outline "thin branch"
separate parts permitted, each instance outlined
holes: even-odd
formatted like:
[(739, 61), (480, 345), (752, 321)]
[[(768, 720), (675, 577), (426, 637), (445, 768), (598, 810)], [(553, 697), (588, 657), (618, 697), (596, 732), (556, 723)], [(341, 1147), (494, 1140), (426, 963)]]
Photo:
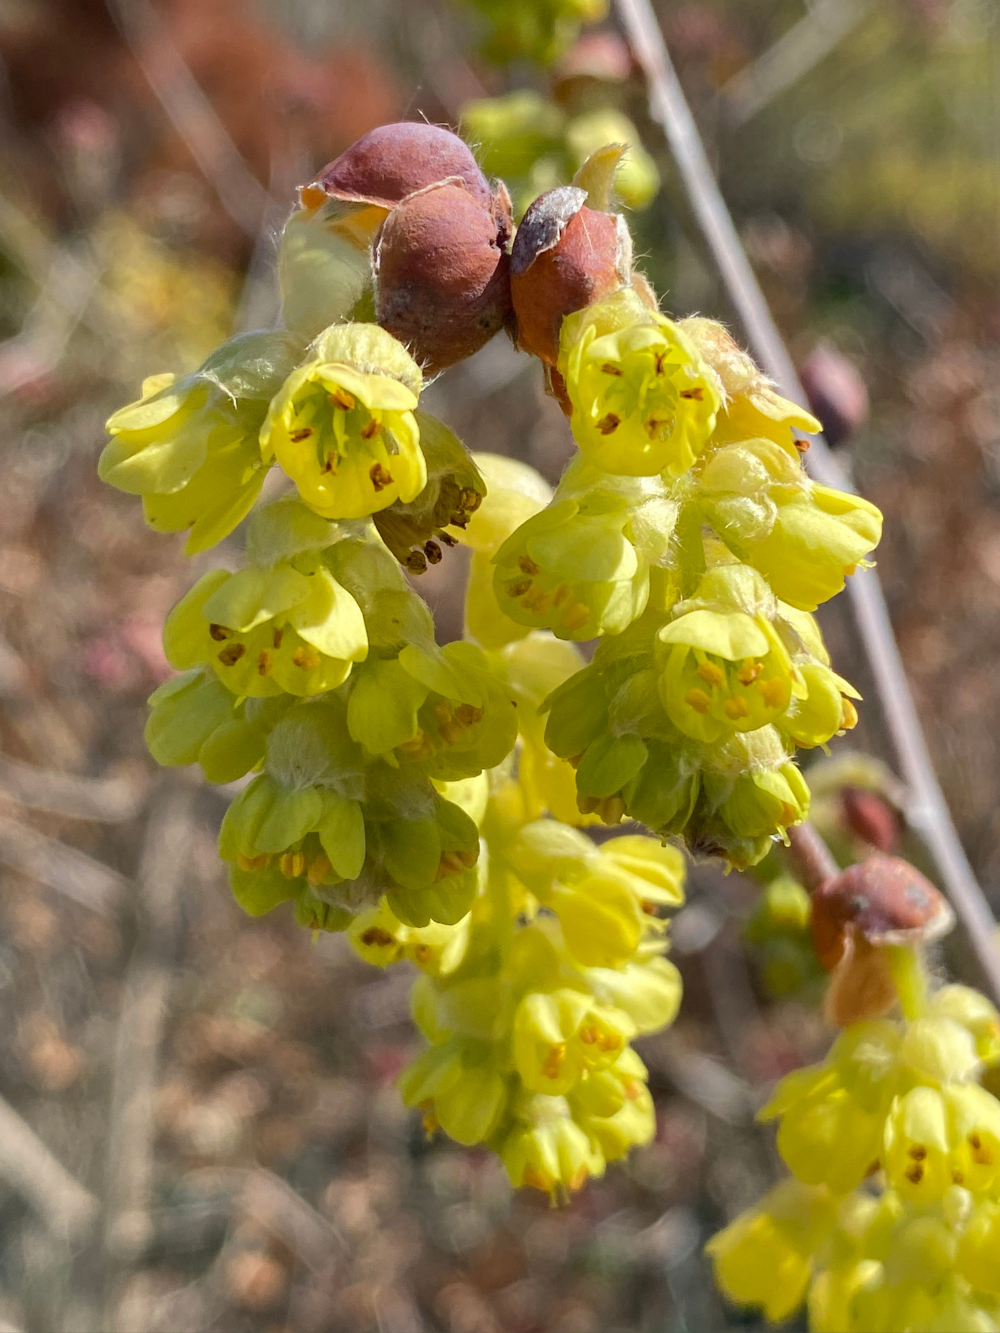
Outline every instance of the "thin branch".
[[(902, 775), (914, 797), (909, 820), (928, 847), (943, 889), (948, 893), (977, 960), (982, 981), (1000, 1003), (1000, 954), (995, 943), (995, 921), (960, 841), (935, 774), (877, 576), (872, 569), (857, 572), (848, 582), (848, 593), (873, 674)], [(801, 403), (807, 401), (792, 361), (758, 283), (710, 165), (696, 125), (670, 58), (649, 0), (616, 0), (617, 8), (636, 59), (647, 81), (651, 117), (662, 127), (696, 217), (755, 355), (785, 395)], [(808, 458), (810, 470), (822, 483), (846, 490), (854, 488), (821, 436), (815, 437)]]
[(839, 869), (826, 843), (811, 822), (807, 820), (801, 824), (792, 826), (787, 830), (792, 859), (802, 883), (811, 894), (839, 874)]
[(871, 11), (874, 0), (817, 0), (806, 15), (789, 29), (755, 61), (728, 80), (718, 92), (717, 97), (725, 121), (732, 126), (743, 125), (779, 95), (798, 82), (829, 54)]
[(0, 792), (25, 807), (79, 820), (112, 823), (127, 821), (138, 814), (146, 798), (148, 784), (143, 774), (132, 777), (88, 777), (45, 769), (0, 755)]
[(122, 876), (101, 862), (76, 849), (43, 834), (26, 824), (0, 816), (0, 863), (19, 871), (93, 910), (108, 915), (115, 914), (127, 882)]
[(53, 1234), (65, 1239), (80, 1239), (94, 1221), (98, 1207), (97, 1200), (71, 1176), (32, 1129), (7, 1102), (0, 1099), (0, 1177), (31, 1203)]

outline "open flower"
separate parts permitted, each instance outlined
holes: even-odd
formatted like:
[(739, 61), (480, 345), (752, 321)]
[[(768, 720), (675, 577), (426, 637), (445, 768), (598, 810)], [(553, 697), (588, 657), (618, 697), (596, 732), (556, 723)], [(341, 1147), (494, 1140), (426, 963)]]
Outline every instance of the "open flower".
[(164, 649), (171, 664), (180, 671), (209, 663), (220, 680), (236, 695), (262, 697), (286, 692), (298, 696), (318, 695), (343, 683), (355, 663), (364, 660), (369, 648), (363, 613), (354, 598), (333, 576), (317, 554), (279, 561), (271, 568), (248, 566), (234, 574), (218, 569), (205, 574), (171, 612), (164, 627)]
[(799, 460), (771, 440), (761, 438), (727, 446), (712, 453), (698, 480), (703, 512), (715, 531), (736, 555), (763, 574), (776, 596), (799, 610), (812, 611), (843, 588), (845, 577), (862, 565), (881, 537), (881, 515), (874, 505), (859, 497), (814, 484), (803, 473)]
[(326, 518), (361, 518), (399, 501), (413, 501), (426, 484), (427, 476), (414, 413), (421, 385), (420, 370), (401, 344), (376, 325), (348, 324), (329, 327), (312, 342), (304, 362), (290, 374), (272, 401), (259, 435), (264, 459), (275, 458), (297, 487), (303, 501)]
[(103, 450), (98, 468), (101, 479), (129, 493), (142, 496), (146, 520), (157, 532), (189, 531), (185, 554), (206, 550), (227, 535), (244, 518), (258, 498), (266, 472), (256, 440), (270, 400), (294, 365), (300, 345), (290, 333), (275, 332), (241, 334), (216, 350), (197, 371), (179, 378), (169, 373), (146, 379), (141, 399), (118, 410), (108, 419), (107, 428), (113, 438)]
[(659, 692), (665, 711), (678, 730), (695, 740), (714, 742), (735, 731), (748, 732), (778, 720), (787, 710), (794, 693), (804, 695), (805, 687), (773, 623), (774, 605), (769, 590), (760, 577), (743, 565), (717, 567), (704, 577), (693, 599), (678, 605), (674, 619), (659, 630), (657, 655), (661, 666)]
[(577, 444), (591, 462), (609, 472), (638, 477), (663, 472), (675, 478), (688, 470), (707, 443), (723, 400), (719, 380), (678, 325), (647, 307), (631, 289), (623, 289), (613, 296), (565, 318), (562, 327), (558, 368), (564, 379), (572, 408), (571, 424)]
[(560, 639), (583, 640), (621, 632), (642, 613), (649, 595), (649, 565), (668, 552), (679, 508), (659, 478), (612, 478), (578, 459), (567, 472), (551, 504), (519, 527), (496, 553), (494, 590), (502, 612), (514, 621), (535, 628), (550, 628)]

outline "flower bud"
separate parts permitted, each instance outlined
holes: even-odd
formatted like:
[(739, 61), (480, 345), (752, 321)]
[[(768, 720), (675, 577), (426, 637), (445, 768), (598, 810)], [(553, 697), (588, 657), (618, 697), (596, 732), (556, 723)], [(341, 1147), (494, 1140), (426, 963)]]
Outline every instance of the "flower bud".
[(660, 188), (660, 177), (656, 164), (643, 147), (636, 127), (628, 117), (610, 108), (601, 108), (575, 117), (567, 125), (565, 134), (568, 146), (577, 166), (581, 166), (594, 153), (609, 144), (621, 144), (627, 148), (614, 175), (614, 193), (628, 209), (641, 210), (649, 205)]
[(1000, 1203), (985, 1200), (976, 1207), (959, 1242), (957, 1254), (957, 1267), (959, 1274), (973, 1286), (995, 1298), (1000, 1298)]
[(509, 259), (503, 248), (510, 232), (509, 202), (503, 194), (486, 206), (460, 181), (446, 179), (408, 195), (388, 216), (375, 243), (376, 314), (378, 322), (406, 345), (428, 373), (435, 373), (476, 352), (506, 324), (511, 310)]
[(510, 282), (519, 346), (554, 367), (559, 357), (560, 326), (564, 317), (609, 296), (630, 281), (633, 245), (623, 216), (586, 207), (587, 191), (566, 185), (541, 195), (528, 209), (518, 229), (511, 252)]
[(472, 198), (488, 209), (492, 203), (490, 188), (471, 151), (459, 136), (444, 128), (419, 121), (397, 123), (380, 126), (365, 134), (321, 171), (312, 185), (305, 187), (307, 198), (320, 194), (346, 201), (362, 202), (389, 209), (414, 192), (451, 177), (461, 178)]
[(818, 957), (825, 968), (832, 969), (844, 953), (850, 935), (857, 935), (873, 946), (929, 943), (949, 931), (954, 921), (953, 913), (942, 895), (910, 864), (898, 858), (875, 854), (845, 870), (812, 894), (811, 932)]

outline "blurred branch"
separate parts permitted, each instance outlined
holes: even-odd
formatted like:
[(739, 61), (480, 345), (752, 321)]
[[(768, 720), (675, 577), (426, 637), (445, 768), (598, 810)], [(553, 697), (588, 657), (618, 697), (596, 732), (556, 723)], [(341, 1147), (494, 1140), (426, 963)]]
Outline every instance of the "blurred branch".
[(803, 885), (810, 892), (814, 892), (839, 874), (840, 870), (824, 840), (809, 820), (801, 824), (792, 826), (787, 830), (792, 860)]
[(180, 933), (180, 892), (187, 870), (187, 856), (192, 840), (192, 791), (171, 774), (161, 784), (150, 811), (137, 880), (138, 937), (125, 979), (116, 1042), (108, 1138), (106, 1248), (112, 1258), (128, 1264), (147, 1247), (153, 1228), (149, 1210), (152, 1197), (155, 1126), (155, 1098), (159, 1058)]
[(23, 873), (91, 909), (106, 915), (114, 914), (128, 882), (112, 869), (84, 853), (43, 834), (28, 825), (0, 816), (0, 863)]
[(94, 778), (47, 770), (0, 755), (0, 792), (26, 807), (75, 819), (109, 823), (124, 822), (138, 814), (145, 800), (147, 783), (141, 778)]
[(717, 93), (717, 101), (725, 121), (732, 126), (742, 125), (759, 113), (763, 107), (798, 82), (829, 54), (872, 11), (874, 0), (816, 0), (805, 16), (796, 23), (758, 59), (728, 80)]
[(52, 1232), (62, 1239), (80, 1239), (94, 1219), (98, 1207), (97, 1200), (69, 1174), (30, 1127), (7, 1102), (0, 1099), (0, 1176), (32, 1204)]
[(108, 6), (136, 60), (169, 119), (186, 144), (201, 172), (212, 186), (227, 213), (253, 238), (257, 237), (261, 219), (268, 202), (267, 192), (250, 170), (221, 120), (174, 45), (164, 24), (147, 0), (107, 0)]
[[(982, 980), (996, 1001), (1000, 1002), (1000, 955), (995, 938), (996, 923), (963, 848), (935, 774), (877, 575), (869, 568), (848, 579), (848, 595), (873, 674), (902, 775), (914, 797), (909, 821), (928, 847), (942, 886), (949, 895), (975, 956)], [(784, 395), (802, 404), (807, 401), (793, 364), (744, 249), (709, 162), (699, 133), (648, 0), (615, 0), (634, 55), (647, 80), (651, 117), (662, 126), (696, 218), (755, 354)], [(810, 471), (823, 483), (846, 491), (854, 488), (821, 436), (815, 437), (808, 458)]]

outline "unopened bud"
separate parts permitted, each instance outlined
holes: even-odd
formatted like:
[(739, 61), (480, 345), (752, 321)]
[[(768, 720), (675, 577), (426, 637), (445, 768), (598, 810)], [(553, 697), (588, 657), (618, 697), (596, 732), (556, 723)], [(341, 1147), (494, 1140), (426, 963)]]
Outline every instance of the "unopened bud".
[(472, 197), (488, 209), (491, 203), (490, 188), (471, 151), (459, 137), (447, 129), (422, 122), (401, 122), (378, 127), (364, 135), (321, 171), (313, 184), (304, 189), (342, 200), (367, 203), (389, 209), (413, 192), (448, 178), (461, 177)]
[(549, 191), (534, 201), (519, 226), (511, 252), (511, 290), (518, 331), (518, 345), (553, 366), (558, 359), (560, 326), (565, 316), (607, 297), (630, 282), (632, 261), (631, 238), (623, 217), (586, 207), (587, 191), (573, 185)]
[(841, 796), (843, 818), (852, 833), (880, 852), (890, 854), (898, 848), (902, 830), (900, 817), (897, 811), (877, 792), (847, 785), (842, 791)]
[(486, 207), (461, 178), (437, 182), (408, 196), (388, 216), (376, 242), (377, 321), (411, 349), (417, 360), (432, 374), (476, 352), (503, 327), (510, 314), (509, 258), (502, 248), (509, 233), (509, 203), (504, 193)]
[(853, 939), (862, 939), (871, 946), (925, 944), (939, 938), (951, 928), (955, 917), (941, 893), (909, 863), (899, 858), (876, 854), (846, 869), (815, 891), (812, 896), (811, 932), (819, 961), (828, 970), (832, 969), (844, 954)]

